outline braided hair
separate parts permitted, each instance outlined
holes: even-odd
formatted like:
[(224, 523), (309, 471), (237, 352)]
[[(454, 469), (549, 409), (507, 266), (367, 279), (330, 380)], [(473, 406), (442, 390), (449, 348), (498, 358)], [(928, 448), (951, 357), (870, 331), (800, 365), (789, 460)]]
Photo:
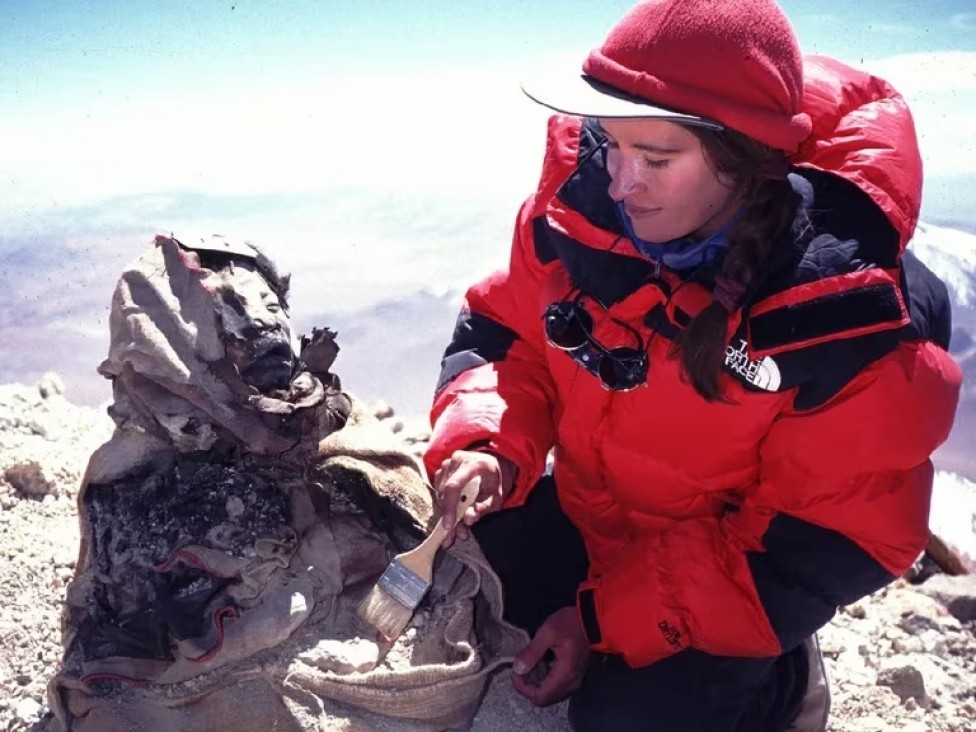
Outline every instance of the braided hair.
[(735, 130), (717, 131), (689, 126), (689, 130), (698, 137), (703, 146), (706, 159), (720, 180), (726, 180), (742, 200), (743, 215), (738, 218), (729, 232), (727, 251), (715, 280), (712, 302), (693, 319), (676, 343), (674, 354), (681, 362), (684, 373), (699, 394), (709, 401), (725, 401), (719, 382), (728, 340), (727, 327), (729, 314), (739, 307), (745, 294), (755, 282), (775, 243), (794, 221), (800, 200), (787, 179), (789, 165), (782, 151), (767, 146)]

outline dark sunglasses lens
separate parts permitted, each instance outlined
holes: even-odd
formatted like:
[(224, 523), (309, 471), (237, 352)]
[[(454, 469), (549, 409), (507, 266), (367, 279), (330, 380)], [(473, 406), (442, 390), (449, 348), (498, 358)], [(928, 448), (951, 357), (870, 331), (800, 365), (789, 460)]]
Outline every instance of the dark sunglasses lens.
[(629, 348), (617, 348), (611, 350), (609, 354), (602, 358), (598, 366), (598, 373), (604, 385), (613, 390), (623, 391), (632, 389), (645, 383), (647, 375), (647, 362), (645, 353)]
[(549, 306), (546, 311), (544, 320), (546, 335), (550, 343), (559, 348), (569, 350), (581, 347), (588, 342), (592, 326), (592, 320), (588, 313), (580, 308), (575, 303), (561, 302)]

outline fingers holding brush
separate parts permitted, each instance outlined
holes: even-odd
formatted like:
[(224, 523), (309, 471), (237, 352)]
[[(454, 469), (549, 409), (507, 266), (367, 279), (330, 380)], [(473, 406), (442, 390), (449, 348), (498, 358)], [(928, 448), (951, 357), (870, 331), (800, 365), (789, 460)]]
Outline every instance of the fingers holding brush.
[(499, 510), (514, 481), (515, 466), (506, 459), (487, 452), (461, 450), (454, 452), (451, 457), (444, 461), (434, 476), (434, 489), (437, 505), (443, 516), (443, 524), (453, 529), (458, 507), (458, 497), (464, 487), (472, 480), (480, 479), (480, 486), (472, 504), (465, 509), (458, 527), (449, 533), (443, 544), (446, 548), (453, 543), (455, 536), (465, 539), (470, 535), (467, 529), (485, 514)]

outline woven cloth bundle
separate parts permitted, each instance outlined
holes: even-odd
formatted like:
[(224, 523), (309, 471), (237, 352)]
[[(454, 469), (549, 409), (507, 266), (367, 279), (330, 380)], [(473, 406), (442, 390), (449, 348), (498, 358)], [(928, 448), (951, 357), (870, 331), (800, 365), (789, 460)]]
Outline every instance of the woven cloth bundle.
[(56, 732), (288, 730), (435, 730), (468, 728), (491, 673), (525, 642), (525, 635), (501, 620), (501, 587), (474, 541), (460, 542), (439, 557), (431, 590), (402, 637), (393, 643), (377, 638), (356, 616), (357, 606), (394, 554), (417, 544), (433, 520), (431, 498), (423, 469), (404, 444), (345, 391), (330, 369), (338, 351), (332, 332), (318, 329), (293, 348), (287, 313), (287, 282), (260, 250), (218, 238), (186, 242), (161, 235), (122, 275), (112, 301), (110, 354), (99, 370), (113, 382), (114, 436), (91, 456), (79, 496), (81, 546), (63, 617), (64, 659), (48, 690)]

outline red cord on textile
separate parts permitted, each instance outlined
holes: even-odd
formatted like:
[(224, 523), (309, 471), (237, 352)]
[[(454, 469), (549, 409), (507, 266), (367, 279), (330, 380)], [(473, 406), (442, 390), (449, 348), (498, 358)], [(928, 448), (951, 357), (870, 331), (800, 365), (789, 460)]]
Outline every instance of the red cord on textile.
[(219, 572), (214, 568), (208, 565), (197, 555), (185, 549), (177, 549), (172, 552), (164, 561), (153, 566), (154, 570), (161, 573), (169, 572), (176, 566), (177, 562), (181, 561), (187, 565), (208, 572), (214, 576), (223, 579), (230, 579), (237, 575), (229, 575)]
[(223, 626), (224, 618), (238, 618), (239, 614), (235, 607), (228, 606), (217, 609), (213, 617), (214, 629), (216, 637), (214, 645), (209, 649), (196, 657), (186, 656), (187, 660), (195, 662), (203, 662), (208, 660), (214, 656), (222, 647), (225, 632)]

